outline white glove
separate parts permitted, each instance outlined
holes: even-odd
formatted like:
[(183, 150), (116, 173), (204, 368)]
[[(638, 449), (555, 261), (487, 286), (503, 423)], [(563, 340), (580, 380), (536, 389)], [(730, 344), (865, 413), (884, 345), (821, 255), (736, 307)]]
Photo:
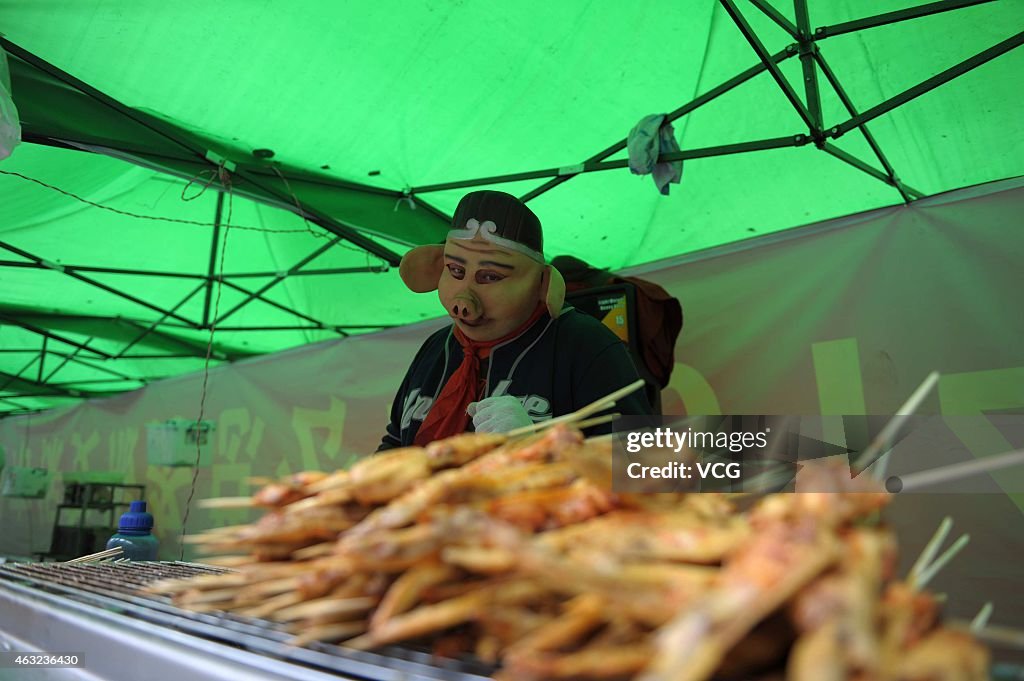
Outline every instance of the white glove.
[(533, 424), (532, 420), (518, 399), (510, 395), (502, 395), (471, 403), (467, 408), (467, 414), (472, 418), (475, 431), (479, 433), (502, 433)]

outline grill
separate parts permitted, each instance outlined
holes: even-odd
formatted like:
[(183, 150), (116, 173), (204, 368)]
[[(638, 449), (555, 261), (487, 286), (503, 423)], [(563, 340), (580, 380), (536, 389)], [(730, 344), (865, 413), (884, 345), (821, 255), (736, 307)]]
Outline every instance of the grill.
[[(479, 681), (488, 677), (493, 668), (471, 659), (459, 660), (440, 659), (420, 650), (394, 646), (373, 652), (357, 651), (318, 642), (302, 648), (286, 645), (291, 635), (278, 623), (224, 613), (197, 613), (176, 607), (166, 597), (138, 595), (136, 590), (157, 580), (226, 572), (223, 568), (186, 562), (127, 562), (84, 564), (44, 563), (0, 565), (0, 645), (6, 650), (79, 653), (84, 668), (95, 677), (106, 679), (170, 678), (192, 681), (219, 681), (242, 678), (266, 680), (301, 679), (305, 681), (343, 678), (362, 680), (401, 681), (416, 679)], [(77, 670), (50, 670), (53, 678), (83, 678)]]
[[(483, 681), (495, 670), (475, 659), (441, 660), (424, 651), (394, 646), (370, 653), (318, 642), (300, 649), (286, 644), (291, 635), (277, 623), (228, 614), (197, 613), (176, 607), (165, 597), (139, 596), (136, 590), (156, 580), (227, 572), (223, 568), (186, 562), (122, 562), (94, 564), (53, 563), (0, 565), (0, 650), (78, 653), (87, 676), (77, 669), (49, 669), (48, 679), (129, 679), (174, 679), (178, 681), (220, 681), (242, 679), (254, 681), (337, 681), (338, 677), (355, 680), (404, 681), (419, 680)], [(988, 641), (999, 660), (992, 670), (995, 679), (1024, 679), (1021, 655), (1004, 641)]]

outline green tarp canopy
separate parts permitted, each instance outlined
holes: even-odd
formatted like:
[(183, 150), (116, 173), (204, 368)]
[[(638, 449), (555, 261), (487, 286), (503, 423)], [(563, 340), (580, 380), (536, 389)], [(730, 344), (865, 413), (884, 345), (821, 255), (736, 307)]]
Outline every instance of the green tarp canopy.
[[(395, 264), (410, 246), (442, 240), (453, 207), (469, 188), (491, 187), (527, 198), (545, 224), (547, 255), (570, 253), (603, 267), (619, 269), (676, 255), (752, 243), (772, 233), (978, 183), (1024, 174), (1024, 49), (1024, 3), (1015, 0), (915, 3), (886, 0), (731, 0), (691, 2), (333, 2), (44, 2), (0, 2), (0, 27), (25, 140), (0, 168), (0, 413), (26, 412), (124, 390), (214, 364), (436, 316), (441, 312), (432, 296), (413, 296), (401, 285)], [(685, 157), (682, 181), (666, 196), (625, 168), (625, 136), (643, 116), (667, 113)]]

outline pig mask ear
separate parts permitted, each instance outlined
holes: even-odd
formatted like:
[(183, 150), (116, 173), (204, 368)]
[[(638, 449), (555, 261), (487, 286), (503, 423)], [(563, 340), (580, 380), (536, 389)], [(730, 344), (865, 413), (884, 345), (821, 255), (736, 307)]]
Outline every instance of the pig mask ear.
[(403, 256), (399, 267), (400, 277), (409, 289), (417, 293), (424, 293), (436, 290), (443, 272), (444, 262), (443, 257), (444, 249), (443, 245), (427, 245), (412, 249)]
[(540, 294), (540, 299), (545, 305), (549, 314), (553, 319), (558, 317), (561, 313), (565, 297), (566, 287), (563, 277), (554, 266), (547, 265), (544, 271)]

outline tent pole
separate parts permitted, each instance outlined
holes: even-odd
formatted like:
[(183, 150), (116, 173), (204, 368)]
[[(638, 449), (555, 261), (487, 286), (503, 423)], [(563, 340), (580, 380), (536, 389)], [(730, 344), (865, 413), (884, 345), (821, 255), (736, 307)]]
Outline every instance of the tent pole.
[(398, 266), (401, 259), (396, 253), (378, 244), (349, 226), (342, 223), (325, 213), (302, 202), (294, 193), (282, 191), (272, 187), (255, 173), (240, 166), (233, 173), (264, 193), (284, 203), (295, 207), (294, 213), (334, 234), (339, 240), (344, 239), (394, 266)]
[(987, 3), (994, 0), (941, 0), (934, 2), (841, 23), (830, 26), (821, 26), (816, 28), (814, 32), (815, 39), (822, 39), (851, 32), (858, 31), (939, 13)]
[(48, 338), (44, 336), (42, 339), (42, 345), (39, 357), (39, 362), (37, 382), (42, 382), (43, 380), (44, 363), (46, 358)]
[[(277, 302), (263, 296), (262, 291), (258, 292), (254, 292), (250, 290), (232, 282), (225, 278), (223, 281), (224, 284), (248, 296), (246, 303), (252, 300), (258, 300), (287, 313), (316, 325), (316, 328), (323, 330), (332, 330), (344, 337), (350, 335), (339, 327), (326, 324), (310, 316)], [(239, 330), (238, 328), (234, 329), (222, 326), (218, 323), (218, 330)], [(268, 288), (282, 280), (278, 279), (268, 284)], [(294, 273), (288, 276), (294, 276)]]
[(813, 119), (810, 113), (801, 101), (776, 64), (772, 62), (771, 58), (766, 49), (735, 4), (733, 0), (719, 0), (743, 35), (779, 86), (790, 103), (804, 122), (813, 136), (815, 128)]
[(80, 348), (89, 352), (103, 359), (111, 359), (114, 357), (108, 353), (102, 351), (91, 347), (84, 343), (77, 342), (44, 329), (28, 323), (4, 313), (0, 311), (0, 320), (19, 327), (39, 335), (47, 336), (51, 339), (73, 347)]
[[(57, 396), (76, 397), (92, 397), (104, 395), (108, 393), (97, 393), (93, 391), (74, 389), (64, 389), (53, 386), (49, 384), (39, 383), (33, 380), (10, 374), (6, 372), (0, 371), (0, 378), (6, 378), (8, 379), (3, 388), (13, 382), (18, 382), (23, 384), (40, 390), (47, 389), (53, 391)], [(46, 396), (33, 393), (23, 393), (21, 396), (27, 397), (36, 396)]]
[(279, 180), (282, 175), (290, 182), (304, 183), (333, 188), (342, 189), (364, 193), (390, 197), (397, 199), (402, 198), (402, 193), (396, 190), (361, 184), (332, 177), (314, 175), (298, 174), (294, 169), (290, 170), (288, 166), (283, 166), (275, 162), (273, 165), (278, 172), (269, 172), (263, 167), (257, 166), (247, 167), (246, 171), (249, 175), (270, 180)]
[[(424, 193), (443, 190), (509, 182), (546, 177), (572, 176), (583, 173), (625, 168), (628, 166), (628, 159), (621, 160), (589, 162), (576, 166), (549, 169), (431, 185), (416, 188), (412, 191)], [(664, 162), (702, 158), (804, 145), (810, 140), (804, 133), (767, 139), (688, 150), (658, 155), (658, 162)]]
[(218, 190), (215, 208), (213, 233), (211, 241), (209, 261), (201, 324), (202, 328), (209, 328), (210, 322), (210, 307), (212, 298), (214, 277), (217, 263), (217, 252), (219, 241), (224, 198), (224, 191)]
[[(80, 352), (82, 348), (75, 348), (70, 355), (66, 354), (62, 356), (63, 360), (56, 368), (50, 371), (50, 373), (40, 382), (48, 383), (53, 376), (58, 372)], [(93, 337), (90, 337), (87, 342), (91, 341)]]
[(444, 220), (448, 223), (450, 223), (453, 216), (445, 213), (428, 202), (413, 194), (409, 194), (409, 197), (415, 205), (420, 207), (435, 215), (437, 217)]
[[(118, 321), (126, 321), (140, 326), (150, 321), (146, 319), (141, 319), (127, 317), (120, 315), (109, 317), (98, 315), (52, 313), (23, 310), (15, 308), (6, 308), (0, 305), (0, 313), (6, 313), (16, 317), (21, 320), (41, 320), (45, 321), (56, 320), (87, 321), (99, 321), (103, 322)], [(175, 328), (192, 330), (193, 327), (177, 322), (170, 321), (162, 323), (162, 326)]]
[[(108, 368), (91, 364), (77, 357), (78, 353), (83, 349), (98, 352), (87, 347), (88, 343), (92, 341), (93, 337), (88, 338), (85, 344), (77, 344), (51, 334), (43, 333), (43, 348), (41, 354), (31, 360), (15, 375), (0, 371), (0, 377), (7, 377), (0, 390), (6, 389), (12, 382), (19, 381), (32, 386), (59, 389), (49, 383), (50, 379), (70, 361), (81, 364), (94, 370), (114, 376), (120, 381), (140, 382), (145, 384), (145, 380), (134, 378)], [(42, 364), (47, 353), (61, 357), (65, 359), (43, 379), (42, 374)], [(48, 349), (47, 342), (51, 337), (56, 341), (72, 345), (75, 349), (70, 355), (57, 351)], [(22, 377), (23, 373), (29, 369), (36, 361), (40, 362), (39, 380), (34, 381)], [(59, 391), (59, 395), (75, 397), (88, 397), (102, 394), (76, 390), (74, 391)], [(20, 326), (36, 333), (40, 332), (14, 319), (1, 314), (9, 323)], [(37, 392), (31, 394), (40, 396)]]
[[(666, 120), (673, 122), (732, 90), (768, 69), (766, 62), (760, 62), (746, 70), (688, 102), (667, 115)], [(769, 57), (768, 63), (776, 65), (797, 54), (796, 45), (789, 45)], [(626, 140), (623, 140), (601, 153), (608, 156), (626, 147)]]
[[(904, 185), (889, 175), (880, 171), (854, 156), (830, 143), (823, 144), (822, 150), (838, 159), (891, 186), (898, 189), (903, 196), (911, 194), (918, 198), (924, 198), (923, 194)], [(905, 203), (910, 202), (908, 197)]]
[[(135, 378), (101, 365), (94, 364), (77, 356), (77, 352), (69, 355), (50, 350), (51, 354), (55, 354), (65, 358), (69, 361), (87, 367), (96, 371), (128, 381), (136, 381), (145, 383), (145, 379)], [(55, 372), (51, 372), (51, 378)], [(95, 337), (90, 337), (90, 341)]]
[(848, 120), (829, 129), (828, 135), (835, 138), (874, 119), (958, 77), (1019, 46), (1024, 43), (1024, 30), (1011, 37), (943, 71)]
[[(158, 327), (167, 325), (162, 321), (153, 322), (153, 330), (148, 333), (160, 339), (173, 343), (189, 352), (187, 357), (200, 358), (206, 358), (206, 345), (197, 346), (184, 339), (160, 331)], [(254, 355), (259, 353), (241, 353), (235, 352), (228, 354), (215, 350), (211, 355), (212, 358), (227, 361), (234, 361), (240, 358)], [(139, 330), (147, 329), (146, 325), (135, 320), (121, 318), (117, 320)], [(126, 354), (119, 354), (119, 358), (130, 356)], [(189, 294), (189, 298), (194, 296), (195, 292)]]
[[(93, 266), (62, 264), (65, 270), (84, 272), (122, 274), (133, 275), (143, 277), (163, 277), (193, 279), (206, 279), (205, 275), (199, 274), (150, 270), (139, 270)], [(0, 260), (0, 267), (40, 269), (52, 269), (41, 262), (32, 262)]]
[(245, 300), (239, 303), (216, 319), (213, 323), (218, 325), (228, 318), (240, 309), (295, 272), (337, 244), (341, 239), (341, 237), (335, 237), (325, 244), (318, 248), (312, 253), (301, 260), (290, 268), (286, 272), (277, 274), (274, 279), (261, 287), (257, 291), (249, 293)]
[[(112, 391), (87, 395), (81, 394), (75, 395), (71, 395), (66, 392), (61, 392), (53, 391), (51, 392), (23, 392), (14, 396), (18, 398), (33, 398), (56, 397), (76, 397), (86, 399), (93, 397), (100, 397), (111, 396), (120, 393)], [(17, 415), (42, 413), (44, 411), (54, 407), (46, 407), (21, 412)], [(11, 415), (9, 412), (2, 415), (6, 416)]]
[[(114, 356), (95, 349), (87, 345), (95, 339), (92, 335), (83, 344), (49, 332), (14, 317), (9, 316), (0, 312), (0, 319), (34, 333), (41, 335), (46, 339), (53, 340), (73, 347), (74, 351), (69, 354), (47, 348), (46, 352), (64, 359), (56, 368), (52, 369), (40, 383), (44, 384), (70, 361), (119, 378), (123, 380), (145, 382), (145, 379), (135, 378), (106, 367), (95, 365), (80, 358), (78, 354), (83, 350), (93, 353), (104, 359), (114, 359)], [(18, 377), (40, 358), (36, 357), (18, 373)]]
[[(191, 353), (175, 354), (169, 353), (165, 354), (140, 353), (126, 354), (122, 359), (142, 359), (153, 360), (176, 359), (190, 359), (195, 358), (195, 354)], [(145, 382), (149, 380), (159, 380), (155, 378), (146, 379), (145, 378), (136, 379), (137, 380)]]
[[(83, 272), (122, 274), (144, 277), (163, 277), (185, 279), (200, 279), (205, 280), (218, 277), (216, 274), (202, 274), (178, 272), (169, 272), (153, 270), (143, 270), (67, 264), (61, 264), (67, 270)], [(306, 270), (295, 272), (290, 276), (345, 275), (343, 274), (383, 273), (389, 271), (386, 266), (369, 266), (325, 268)], [(49, 268), (41, 263), (9, 260), (0, 260), (0, 267), (23, 268), (44, 270)], [(224, 274), (223, 278), (228, 279), (272, 277), (279, 273), (267, 271)]]
[[(147, 336), (154, 333), (159, 325), (167, 318), (166, 314), (142, 329), (142, 333), (132, 340), (115, 355), (115, 359), (121, 358), (132, 347), (141, 341)], [(191, 291), (172, 308), (170, 313), (178, 310), (205, 287), (208, 287), (205, 281)], [(201, 352), (189, 345), (189, 349), (196, 352), (195, 357), (205, 357), (205, 352)], [(223, 354), (215, 351), (213, 356), (218, 359), (227, 359)], [(126, 322), (134, 326), (143, 326), (137, 325), (133, 322)], [(174, 338), (160, 334), (159, 335), (165, 338)], [(183, 341), (178, 344), (186, 345)]]
[[(303, 276), (336, 275), (366, 273), (383, 273), (388, 271), (387, 267), (379, 266), (365, 266), (361, 267), (351, 267), (325, 268), (310, 270), (302, 270), (294, 273), (289, 276)], [(277, 272), (248, 272), (246, 273), (234, 273), (224, 276), (225, 279), (233, 279), (276, 276)]]
[(22, 374), (28, 370), (38, 361), (39, 357), (35, 356), (27, 363), (15, 374), (11, 374), (0, 371), (0, 376), (6, 376), (7, 380), (0, 386), (0, 391), (5, 390), (10, 384), (16, 380), (27, 380), (22, 378)]
[(114, 378), (112, 379), (90, 379), (78, 381), (73, 381), (49, 383), (47, 385), (57, 388), (61, 388), (72, 387), (81, 384), (100, 384), (123, 383), (127, 380), (135, 382), (142, 382), (142, 379), (120, 379)]
[(0, 402), (2, 402), (13, 406), (17, 408), (17, 411), (7, 412), (0, 415), (0, 419), (14, 414), (29, 413), (34, 413), (43, 410), (41, 409), (33, 409), (20, 404), (7, 397), (0, 397)]
[(401, 325), (391, 324), (367, 325), (345, 325), (332, 327), (327, 325), (318, 325), (307, 326), (290, 325), (270, 326), (232, 326), (217, 327), (221, 330), (227, 332), (241, 332), (256, 331), (260, 332), (271, 331), (309, 331), (339, 329), (378, 329), (395, 328)]
[[(215, 275), (208, 275), (192, 273), (156, 271), (81, 265), (70, 265), (61, 263), (65, 269), (74, 271), (133, 275), (141, 277), (163, 277), (185, 279), (201, 279), (205, 281)], [(334, 275), (368, 273), (383, 273), (389, 271), (386, 266), (370, 266), (325, 268), (296, 272), (291, 276)], [(23, 268), (44, 270), (50, 268), (38, 262), (32, 262), (5, 260), (0, 260), (0, 267)], [(267, 277), (275, 276), (278, 272), (248, 272), (226, 274), (223, 278), (244, 278)]]
[(803, 75), (806, 105), (811, 119), (811, 134), (816, 144), (820, 146), (823, 142), (821, 101), (814, 56), (817, 48), (810, 34), (810, 25), (808, 9), (806, 0), (794, 0), (794, 6), (799, 36), (798, 40), (800, 59)]
[[(894, 170), (866, 125), (861, 125), (859, 129), (880, 163), (887, 173), (890, 184), (897, 188), (906, 204), (910, 203), (912, 199), (923, 198), (923, 194), (904, 185), (897, 177)], [(859, 114), (852, 101), (825, 59), (824, 56), (818, 48), (814, 53), (814, 57), (826, 78), (850, 115), (855, 117)]]
[(768, 0), (749, 0), (753, 5), (785, 31), (795, 40), (800, 40), (800, 30), (774, 7)]
[(181, 316), (171, 313), (160, 307), (90, 278), (67, 269), (62, 265), (50, 262), (12, 245), (6, 242), (0, 241), (0, 247), (26, 258), (46, 268), (51, 269), (117, 296), (125, 299), (154, 311), (165, 314), (188, 324), (194, 328), (199, 328), (197, 324)]

